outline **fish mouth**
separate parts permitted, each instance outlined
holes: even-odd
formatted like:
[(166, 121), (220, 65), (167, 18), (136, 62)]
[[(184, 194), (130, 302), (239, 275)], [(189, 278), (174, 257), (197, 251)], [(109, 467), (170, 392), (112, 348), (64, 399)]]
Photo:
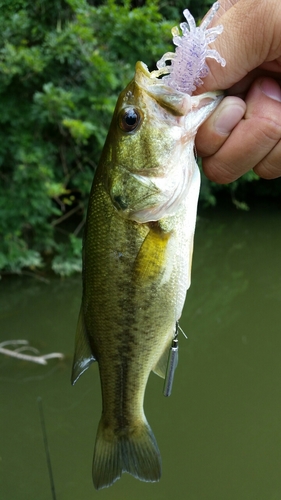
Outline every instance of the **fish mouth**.
[(150, 72), (144, 62), (138, 61), (135, 67), (135, 82), (140, 87), (151, 97), (157, 101), (160, 106), (167, 109), (172, 114), (176, 116), (184, 116), (192, 109), (192, 103), (191, 96), (174, 89), (166, 84), (160, 79), (156, 78), (157, 71)]
[[(194, 122), (194, 128), (198, 129), (200, 123), (214, 110), (224, 96), (224, 91), (218, 90), (197, 95), (189, 95), (173, 88), (164, 83), (165, 81), (158, 78), (159, 71), (154, 71), (150, 72), (145, 64), (140, 61), (136, 63), (135, 72), (135, 82), (140, 87), (151, 97), (157, 101), (160, 106), (169, 111), (172, 115), (186, 118), (192, 114)], [(196, 114), (197, 119), (194, 119), (194, 114)]]

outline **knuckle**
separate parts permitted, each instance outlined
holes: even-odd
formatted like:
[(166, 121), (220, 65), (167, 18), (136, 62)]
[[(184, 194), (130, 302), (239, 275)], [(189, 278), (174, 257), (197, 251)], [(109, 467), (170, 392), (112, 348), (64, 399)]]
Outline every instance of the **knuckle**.
[(273, 117), (268, 117), (263, 119), (263, 122), (262, 126), (259, 131), (261, 136), (261, 139), (266, 142), (270, 141), (275, 143), (279, 141), (281, 137), (281, 123), (276, 119), (271, 118)]
[(281, 155), (270, 157), (273, 155), (267, 155), (269, 156), (265, 158), (255, 166), (254, 170), (257, 175), (262, 178), (268, 180), (275, 179), (279, 177), (281, 177)]
[(227, 163), (215, 161), (217, 160), (213, 157), (210, 157), (202, 160), (202, 164), (203, 170), (206, 176), (209, 180), (218, 184), (228, 184), (234, 180), (238, 177), (232, 168), (229, 162)]

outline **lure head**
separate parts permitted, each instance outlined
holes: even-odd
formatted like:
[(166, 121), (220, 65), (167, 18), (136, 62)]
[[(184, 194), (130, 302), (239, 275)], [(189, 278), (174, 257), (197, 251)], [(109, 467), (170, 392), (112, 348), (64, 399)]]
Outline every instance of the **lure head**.
[(196, 165), (193, 152), (194, 140), (197, 129), (217, 105), (221, 98), (220, 93), (215, 93), (193, 97), (173, 89), (165, 84), (159, 78), (154, 78), (143, 63), (138, 61), (134, 78), (120, 95), (116, 106), (102, 159), (105, 176), (106, 188), (115, 207), (121, 216), (139, 222), (156, 221), (167, 215), (171, 215), (176, 212), (189, 187)]

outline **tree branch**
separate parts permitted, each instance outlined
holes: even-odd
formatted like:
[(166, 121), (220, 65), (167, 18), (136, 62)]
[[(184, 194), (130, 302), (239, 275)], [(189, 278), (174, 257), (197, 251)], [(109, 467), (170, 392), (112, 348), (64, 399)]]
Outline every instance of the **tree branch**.
[[(47, 364), (47, 360), (55, 358), (64, 359), (64, 355), (61, 353), (51, 353), (43, 355), (40, 355), (38, 350), (30, 346), (29, 345), (28, 341), (24, 340), (11, 340), (9, 341), (5, 341), (0, 343), (0, 354), (16, 358), (21, 360), (30, 361), (38, 364), (45, 365)], [(5, 347), (6, 345), (19, 346), (23, 346), (16, 349), (10, 349)], [(23, 349), (31, 351), (36, 354), (27, 354), (22, 352)]]

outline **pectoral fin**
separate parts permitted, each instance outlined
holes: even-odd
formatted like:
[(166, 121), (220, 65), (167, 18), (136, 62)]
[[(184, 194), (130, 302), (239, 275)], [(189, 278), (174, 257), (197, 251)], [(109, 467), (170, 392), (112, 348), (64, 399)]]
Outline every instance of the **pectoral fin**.
[(134, 268), (135, 280), (143, 283), (157, 279), (165, 271), (167, 247), (171, 233), (164, 233), (159, 229), (157, 230), (151, 229), (144, 240), (136, 258)]
[(75, 351), (72, 371), (71, 382), (73, 386), (80, 376), (88, 369), (92, 362), (96, 361), (96, 360), (92, 353), (89, 341), (84, 322), (82, 307), (81, 308), (79, 315), (76, 333), (75, 342)]

